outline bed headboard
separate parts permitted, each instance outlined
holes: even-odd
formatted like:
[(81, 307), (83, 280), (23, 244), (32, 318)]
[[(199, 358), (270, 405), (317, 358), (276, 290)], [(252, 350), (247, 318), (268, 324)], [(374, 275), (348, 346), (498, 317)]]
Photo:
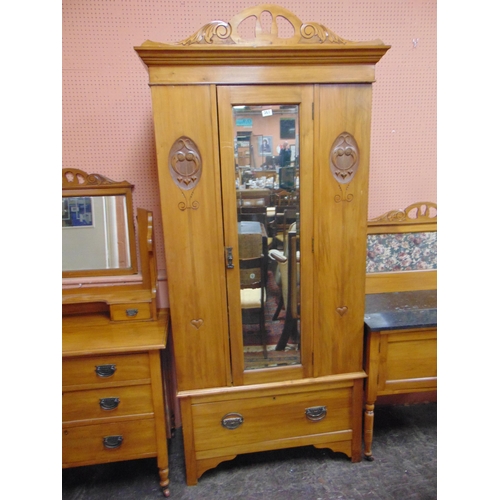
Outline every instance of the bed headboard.
[(366, 294), (437, 289), (437, 204), (430, 202), (421, 202), (412, 204), (403, 210), (394, 210), (368, 221), (367, 245)]

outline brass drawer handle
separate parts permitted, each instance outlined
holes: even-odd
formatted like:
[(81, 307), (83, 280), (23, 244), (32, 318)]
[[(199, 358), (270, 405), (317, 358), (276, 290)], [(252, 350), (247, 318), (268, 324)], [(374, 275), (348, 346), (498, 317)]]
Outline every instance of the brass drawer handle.
[(123, 441), (123, 437), (120, 435), (114, 435), (110, 436), (105, 436), (103, 439), (103, 444), (105, 448), (110, 449), (114, 449), (118, 448), (122, 445)]
[(319, 421), (325, 418), (326, 414), (327, 414), (327, 410), (326, 406), (318, 406), (314, 407), (306, 408), (305, 413), (306, 416), (309, 420), (314, 421)]
[(237, 428), (243, 424), (244, 420), (243, 416), (241, 414), (237, 413), (228, 413), (222, 418), (221, 423), (222, 426), (230, 430), (233, 430)]
[(116, 369), (116, 365), (112, 364), (108, 364), (104, 365), (100, 365), (96, 366), (95, 371), (97, 375), (97, 376), (105, 378), (111, 376), (115, 373)]
[(107, 411), (116, 409), (120, 403), (120, 399), (116, 397), (109, 397), (107, 398), (101, 398), (99, 401), (100, 408)]
[(126, 309), (126, 316), (129, 317), (135, 317), (138, 313), (138, 309), (134, 308), (132, 309)]

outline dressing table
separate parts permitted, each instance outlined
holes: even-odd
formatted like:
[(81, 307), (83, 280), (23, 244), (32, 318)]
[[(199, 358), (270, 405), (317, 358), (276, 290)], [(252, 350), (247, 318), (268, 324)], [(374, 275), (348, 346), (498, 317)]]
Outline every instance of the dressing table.
[(138, 274), (136, 242), (132, 213), (132, 185), (126, 182), (116, 182), (96, 174), (89, 175), (77, 169), (63, 169), (63, 211), (62, 376), (62, 464), (63, 468), (151, 457), (156, 457), (163, 494), (169, 496), (167, 437), (170, 433), (165, 378), (165, 352), (169, 319), (167, 311), (158, 311), (156, 305), (157, 276), (152, 213), (138, 208), (138, 243), (143, 275)]

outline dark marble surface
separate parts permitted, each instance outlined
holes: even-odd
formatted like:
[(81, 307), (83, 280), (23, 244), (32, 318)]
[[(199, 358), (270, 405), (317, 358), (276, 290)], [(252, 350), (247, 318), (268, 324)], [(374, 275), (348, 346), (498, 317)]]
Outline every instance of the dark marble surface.
[(412, 328), (420, 328), (437, 326), (437, 290), (427, 290), (425, 291), (399, 292), (379, 294), (370, 294), (366, 295), (364, 320), (367, 326), (373, 331), (390, 330)]
[[(231, 461), (225, 462), (203, 474), (197, 485), (188, 487), (185, 483), (184, 460), (181, 431), (177, 432), (169, 443), (171, 498), (178, 500), (335, 500), (432, 500), (437, 498), (437, 403), (409, 405), (378, 406), (375, 418), (373, 453), (375, 460), (353, 463), (343, 454), (309, 447), (305, 447), (242, 455)], [(62, 500), (148, 500), (164, 498), (159, 488), (155, 458), (62, 470)]]

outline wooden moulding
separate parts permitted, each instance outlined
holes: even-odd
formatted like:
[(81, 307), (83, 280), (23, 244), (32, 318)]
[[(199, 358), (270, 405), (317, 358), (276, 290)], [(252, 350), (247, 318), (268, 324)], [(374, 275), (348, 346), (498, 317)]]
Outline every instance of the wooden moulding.
[[(375, 234), (407, 233), (418, 232), (437, 232), (437, 204), (432, 202), (417, 202), (404, 209), (393, 210), (368, 221), (367, 234)], [(422, 271), (386, 272), (378, 273), (366, 273), (366, 294), (424, 290), (437, 290), (437, 270), (424, 270)]]
[[(251, 66), (263, 66), (275, 71), (282, 65), (293, 71), (293, 67), (302, 66), (354, 65), (375, 65), (390, 47), (379, 40), (364, 42), (355, 42), (343, 39), (321, 24), (313, 22), (303, 23), (296, 15), (284, 8), (269, 4), (264, 4), (246, 9), (228, 22), (214, 21), (208, 23), (195, 33), (184, 40), (172, 44), (147, 41), (135, 49), (147, 66), (234, 66), (246, 67)], [(246, 39), (239, 31), (240, 24), (252, 18), (255, 23), (255, 38)], [(293, 28), (293, 35), (286, 38), (280, 36), (280, 24), (281, 20)], [(267, 31), (264, 27), (267, 18), (271, 28)], [(232, 78), (228, 73), (227, 78)]]

